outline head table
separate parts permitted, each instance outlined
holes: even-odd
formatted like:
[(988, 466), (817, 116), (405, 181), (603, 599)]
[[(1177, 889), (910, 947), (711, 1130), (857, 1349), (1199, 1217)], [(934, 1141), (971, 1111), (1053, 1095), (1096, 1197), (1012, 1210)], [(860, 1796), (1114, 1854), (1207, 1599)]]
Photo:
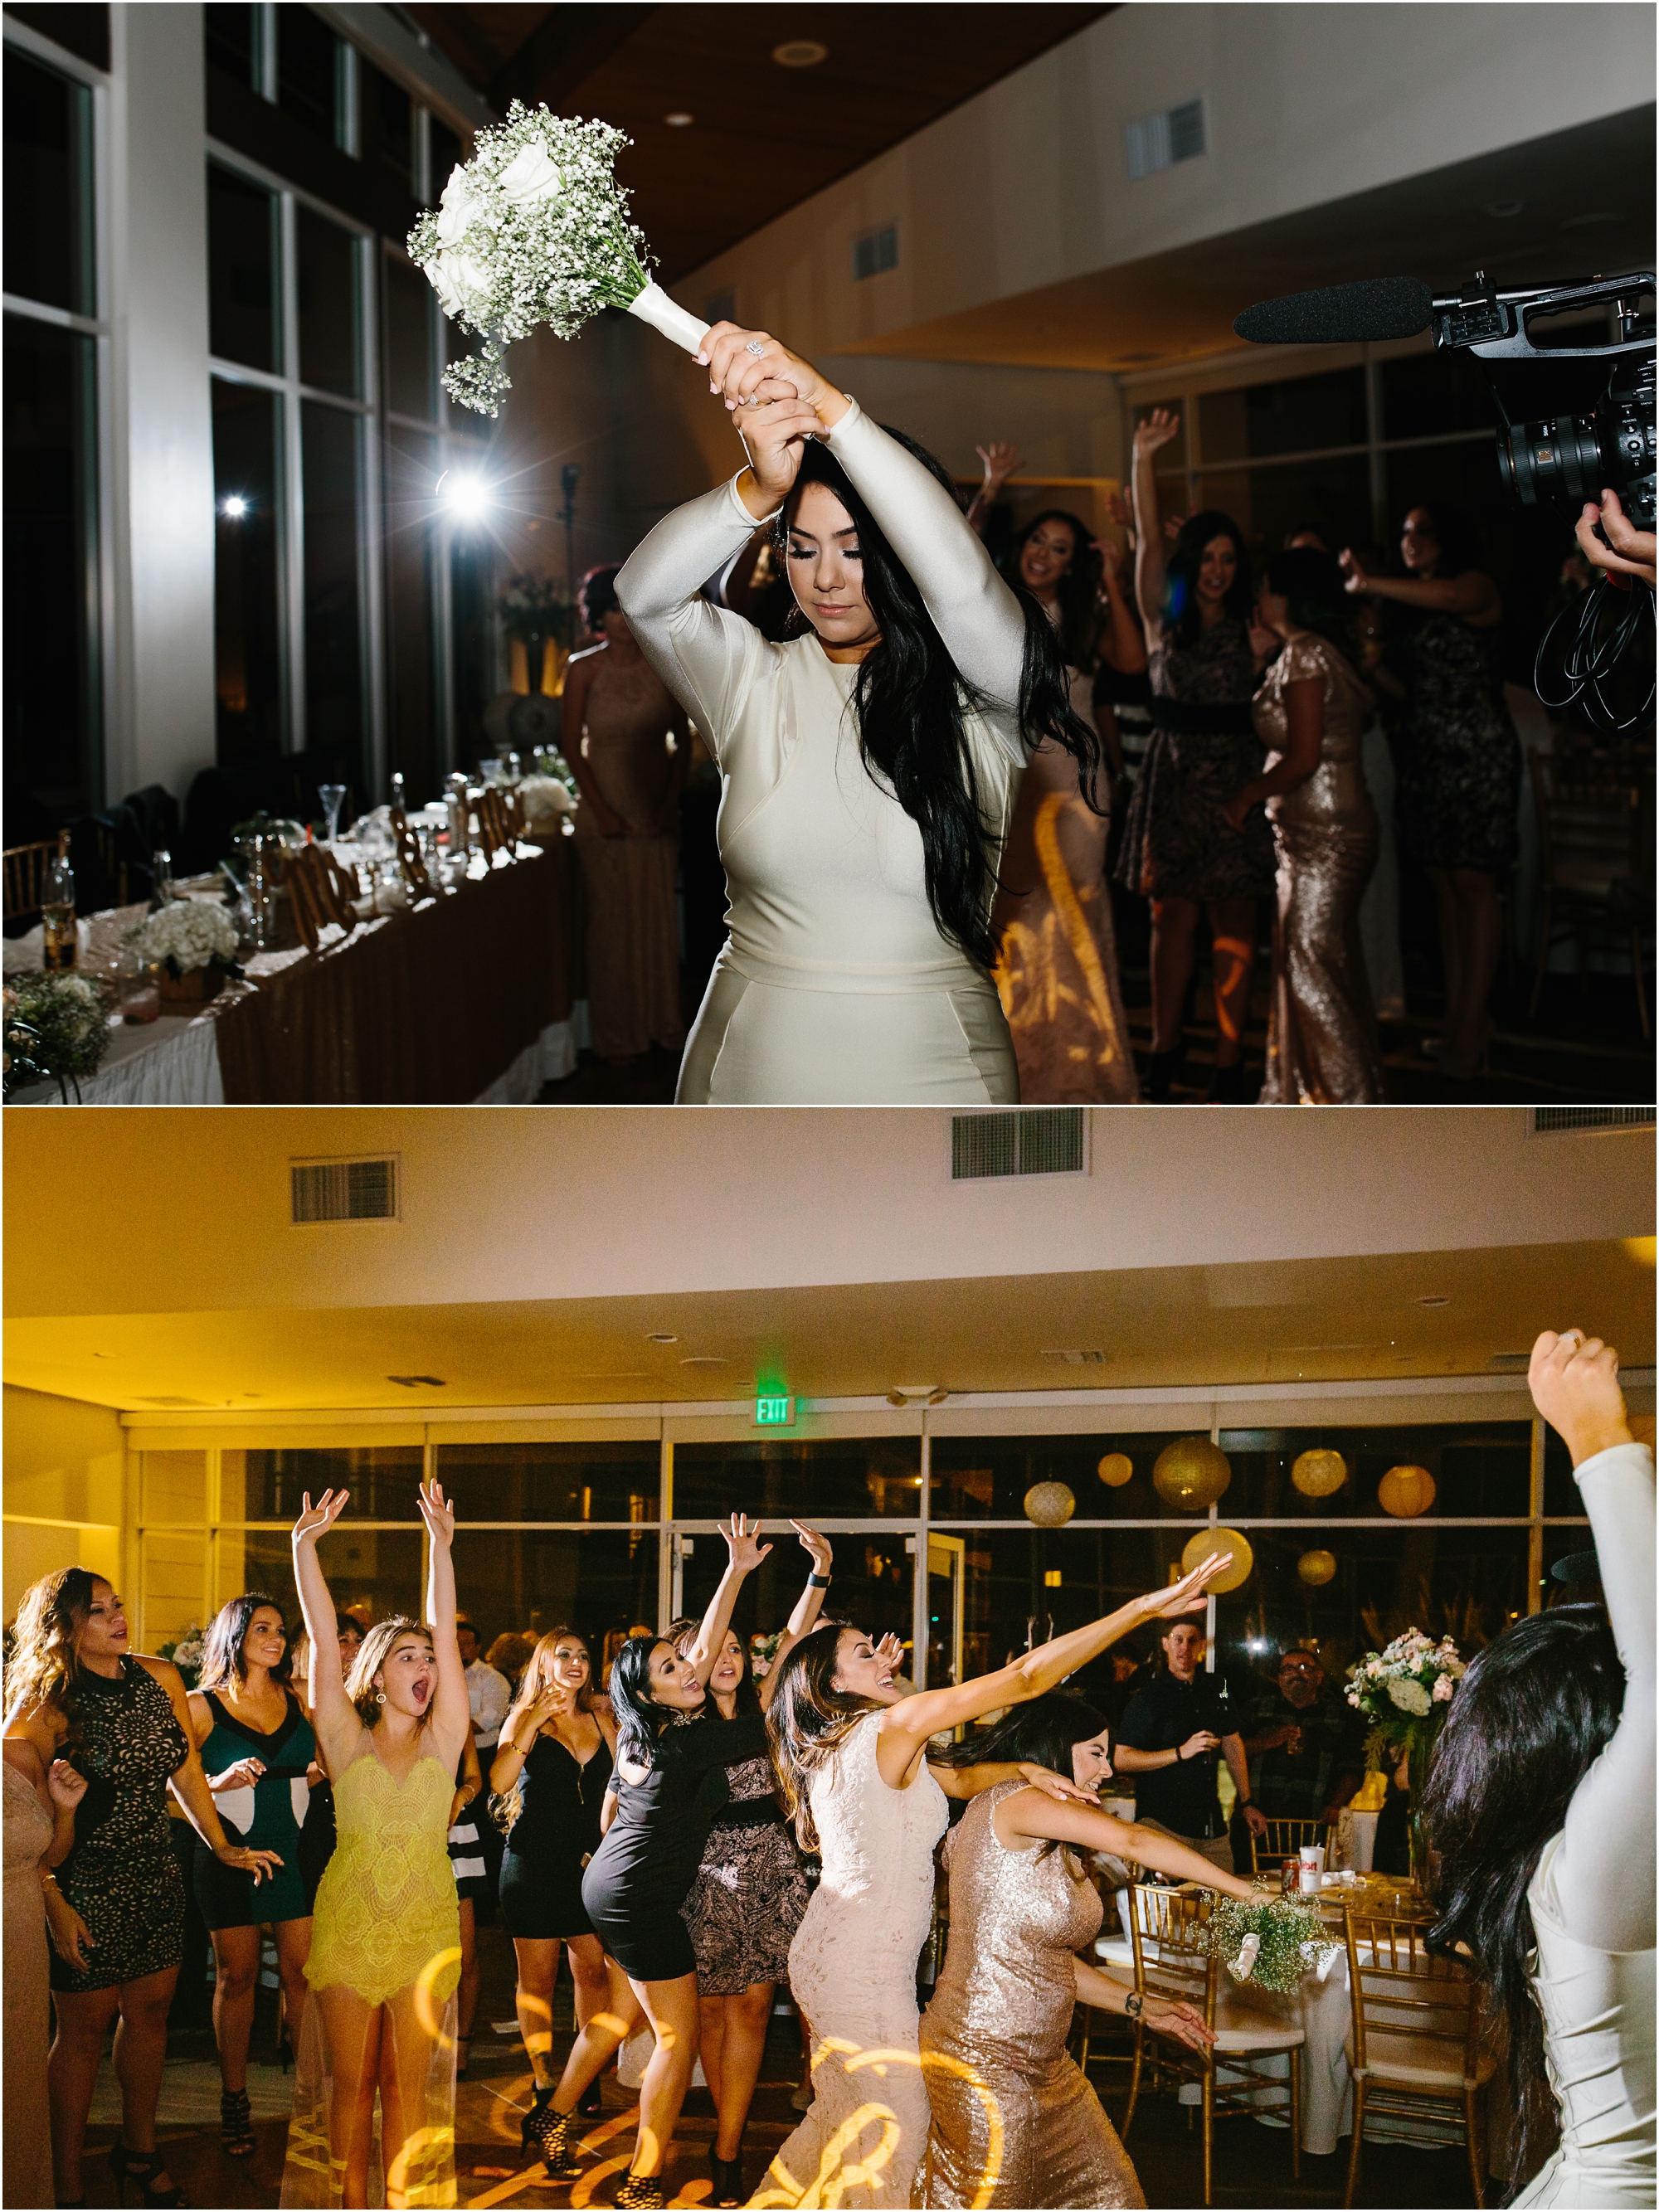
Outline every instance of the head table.
[[(543, 847), (524, 842), (490, 866), (477, 856), (468, 874), (409, 905), (369, 917), (349, 934), (332, 926), (313, 951), (299, 946), (246, 956), (244, 975), (198, 1008), (175, 1008), (149, 1024), (126, 1026), (113, 1014), (110, 1048), (98, 1073), (79, 1086), (85, 1103), (524, 1103), (574, 1068), (580, 1032), (574, 971), (580, 943), (574, 872), (561, 837)], [(80, 969), (92, 977), (114, 976), (124, 931), (144, 918), (143, 906), (94, 915), (83, 927)], [(55, 1083), (14, 1093), (11, 1103), (58, 1103)]]

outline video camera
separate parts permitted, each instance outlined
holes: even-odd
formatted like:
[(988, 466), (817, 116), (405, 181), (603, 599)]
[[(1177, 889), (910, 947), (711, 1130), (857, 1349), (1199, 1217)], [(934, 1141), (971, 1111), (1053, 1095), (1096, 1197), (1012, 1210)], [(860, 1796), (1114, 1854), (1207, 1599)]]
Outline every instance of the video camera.
[[(1234, 332), (1249, 342), (1280, 344), (1376, 342), (1409, 337), (1431, 328), (1436, 350), (1465, 350), (1482, 364), (1498, 420), (1497, 457), (1499, 475), (1511, 498), (1522, 506), (1556, 505), (1574, 514), (1611, 487), (1633, 526), (1650, 532), (1656, 528), (1655, 276), (1650, 271), (1548, 287), (1501, 291), (1479, 271), (1461, 293), (1439, 296), (1415, 278), (1372, 280), (1282, 297), (1249, 308), (1234, 321)], [(1607, 594), (1606, 576), (1579, 607), (1565, 608), (1540, 647), (1535, 682), (1569, 614), (1574, 632), (1560, 650), (1568, 692), (1545, 703), (1558, 708), (1577, 702), (1605, 729), (1630, 729), (1649, 711), (1653, 690), (1633, 713), (1620, 714), (1604, 696), (1603, 684), (1652, 613), (1636, 592)], [(1595, 345), (1538, 343), (1531, 325), (1599, 308), (1617, 313), (1619, 337)], [(1599, 395), (1595, 394), (1595, 366), (1609, 363)], [(1577, 404), (1563, 404), (1563, 387), (1571, 382)]]

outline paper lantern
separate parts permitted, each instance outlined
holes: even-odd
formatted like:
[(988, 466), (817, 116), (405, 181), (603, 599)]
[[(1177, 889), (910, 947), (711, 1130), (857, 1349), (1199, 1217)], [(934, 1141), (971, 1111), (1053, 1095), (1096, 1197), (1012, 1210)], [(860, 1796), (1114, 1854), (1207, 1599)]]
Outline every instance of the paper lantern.
[(1212, 1583), (1207, 1585), (1205, 1595), (1226, 1593), (1239, 1588), (1249, 1577), (1254, 1568), (1253, 1551), (1244, 1534), (1221, 1525), (1196, 1531), (1182, 1550), (1182, 1573), (1190, 1573), (1216, 1552), (1227, 1553), (1231, 1563)]
[(1378, 1501), (1385, 1511), (1396, 1517), (1417, 1517), (1427, 1510), (1434, 1503), (1437, 1485), (1427, 1469), (1417, 1465), (1401, 1465), (1389, 1469), (1379, 1483)]
[(1160, 1453), (1153, 1467), (1154, 1487), (1167, 1504), (1186, 1511), (1203, 1511), (1220, 1498), (1230, 1485), (1231, 1472), (1227, 1456), (1206, 1437), (1191, 1436), (1171, 1443)]
[(1304, 1553), (1297, 1562), (1297, 1573), (1304, 1581), (1310, 1585), (1318, 1586), (1329, 1583), (1335, 1574), (1337, 1563), (1334, 1555), (1327, 1550), (1315, 1549)]
[(1329, 1497), (1343, 1486), (1348, 1473), (1341, 1454), (1325, 1449), (1315, 1449), (1301, 1453), (1294, 1462), (1291, 1476), (1295, 1488), (1304, 1495), (1314, 1498)]
[(1067, 1486), (1057, 1481), (1044, 1481), (1033, 1486), (1024, 1495), (1023, 1508), (1028, 1519), (1040, 1528), (1058, 1528), (1069, 1521), (1077, 1508), (1074, 1494)]
[(1109, 1486), (1119, 1487), (1129, 1483), (1133, 1473), (1133, 1462), (1127, 1454), (1114, 1451), (1103, 1456), (1098, 1462), (1097, 1474), (1102, 1482)]

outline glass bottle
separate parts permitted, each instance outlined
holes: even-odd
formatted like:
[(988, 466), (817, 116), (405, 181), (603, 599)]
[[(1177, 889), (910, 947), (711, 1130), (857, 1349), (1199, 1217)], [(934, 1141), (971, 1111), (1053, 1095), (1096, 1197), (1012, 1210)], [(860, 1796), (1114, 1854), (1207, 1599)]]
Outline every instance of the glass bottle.
[(77, 959), (77, 937), (76, 923), (76, 889), (74, 875), (65, 851), (59, 850), (48, 868), (42, 902), (43, 938), (43, 966), (47, 972), (64, 972), (75, 969)]
[(158, 848), (153, 853), (151, 864), (152, 890), (148, 911), (154, 914), (173, 901), (175, 896), (171, 872), (171, 855), (166, 848)]

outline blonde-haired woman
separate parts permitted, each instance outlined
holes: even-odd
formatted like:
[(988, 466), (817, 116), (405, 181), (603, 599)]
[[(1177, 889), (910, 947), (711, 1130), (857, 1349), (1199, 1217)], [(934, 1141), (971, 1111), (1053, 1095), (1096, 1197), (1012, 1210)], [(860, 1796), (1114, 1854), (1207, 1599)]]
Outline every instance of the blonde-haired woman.
[[(551, 2066), (552, 2002), (562, 1946), (569, 1956), (578, 2032), (605, 2002), (610, 1987), (603, 1947), (581, 1901), (581, 1873), (601, 1839), (600, 1817), (615, 1757), (616, 1732), (607, 1701), (595, 1700), (591, 1653), (586, 1638), (571, 1627), (557, 1627), (540, 1638), (500, 1735), (489, 1777), (491, 1789), (502, 1795), (519, 1786), (522, 1807), (508, 1835), (498, 1887), (502, 1917), (514, 1942), (517, 1967), (516, 2010), (533, 2074), (533, 2104), (523, 2124), (523, 2147), (530, 2148), (540, 2112), (550, 2100), (559, 2077)], [(586, 2115), (599, 2110), (599, 2076), (595, 2076), (577, 2108)]]
[(307, 1493), (292, 1535), (295, 1580), (312, 1643), (313, 1721), (322, 1761), (333, 1780), (338, 1841), (318, 1889), (306, 1978), (311, 1985), (281, 2199), (283, 2206), (365, 2207), (371, 2202), (376, 2096), (386, 2206), (453, 2204), (454, 2000), (461, 1965), (458, 1898), (447, 1846), (456, 1771), (470, 1725), (468, 1693), (455, 1633), (453, 1510), (436, 1481), (422, 1486), (418, 1504), (429, 1537), (428, 1627), (401, 1615), (375, 1625), (366, 1636), (347, 1679), (343, 1677), (332, 1605), (317, 1556), (317, 1542), (343, 1511), (349, 1492), (325, 1492), (314, 1508)]

